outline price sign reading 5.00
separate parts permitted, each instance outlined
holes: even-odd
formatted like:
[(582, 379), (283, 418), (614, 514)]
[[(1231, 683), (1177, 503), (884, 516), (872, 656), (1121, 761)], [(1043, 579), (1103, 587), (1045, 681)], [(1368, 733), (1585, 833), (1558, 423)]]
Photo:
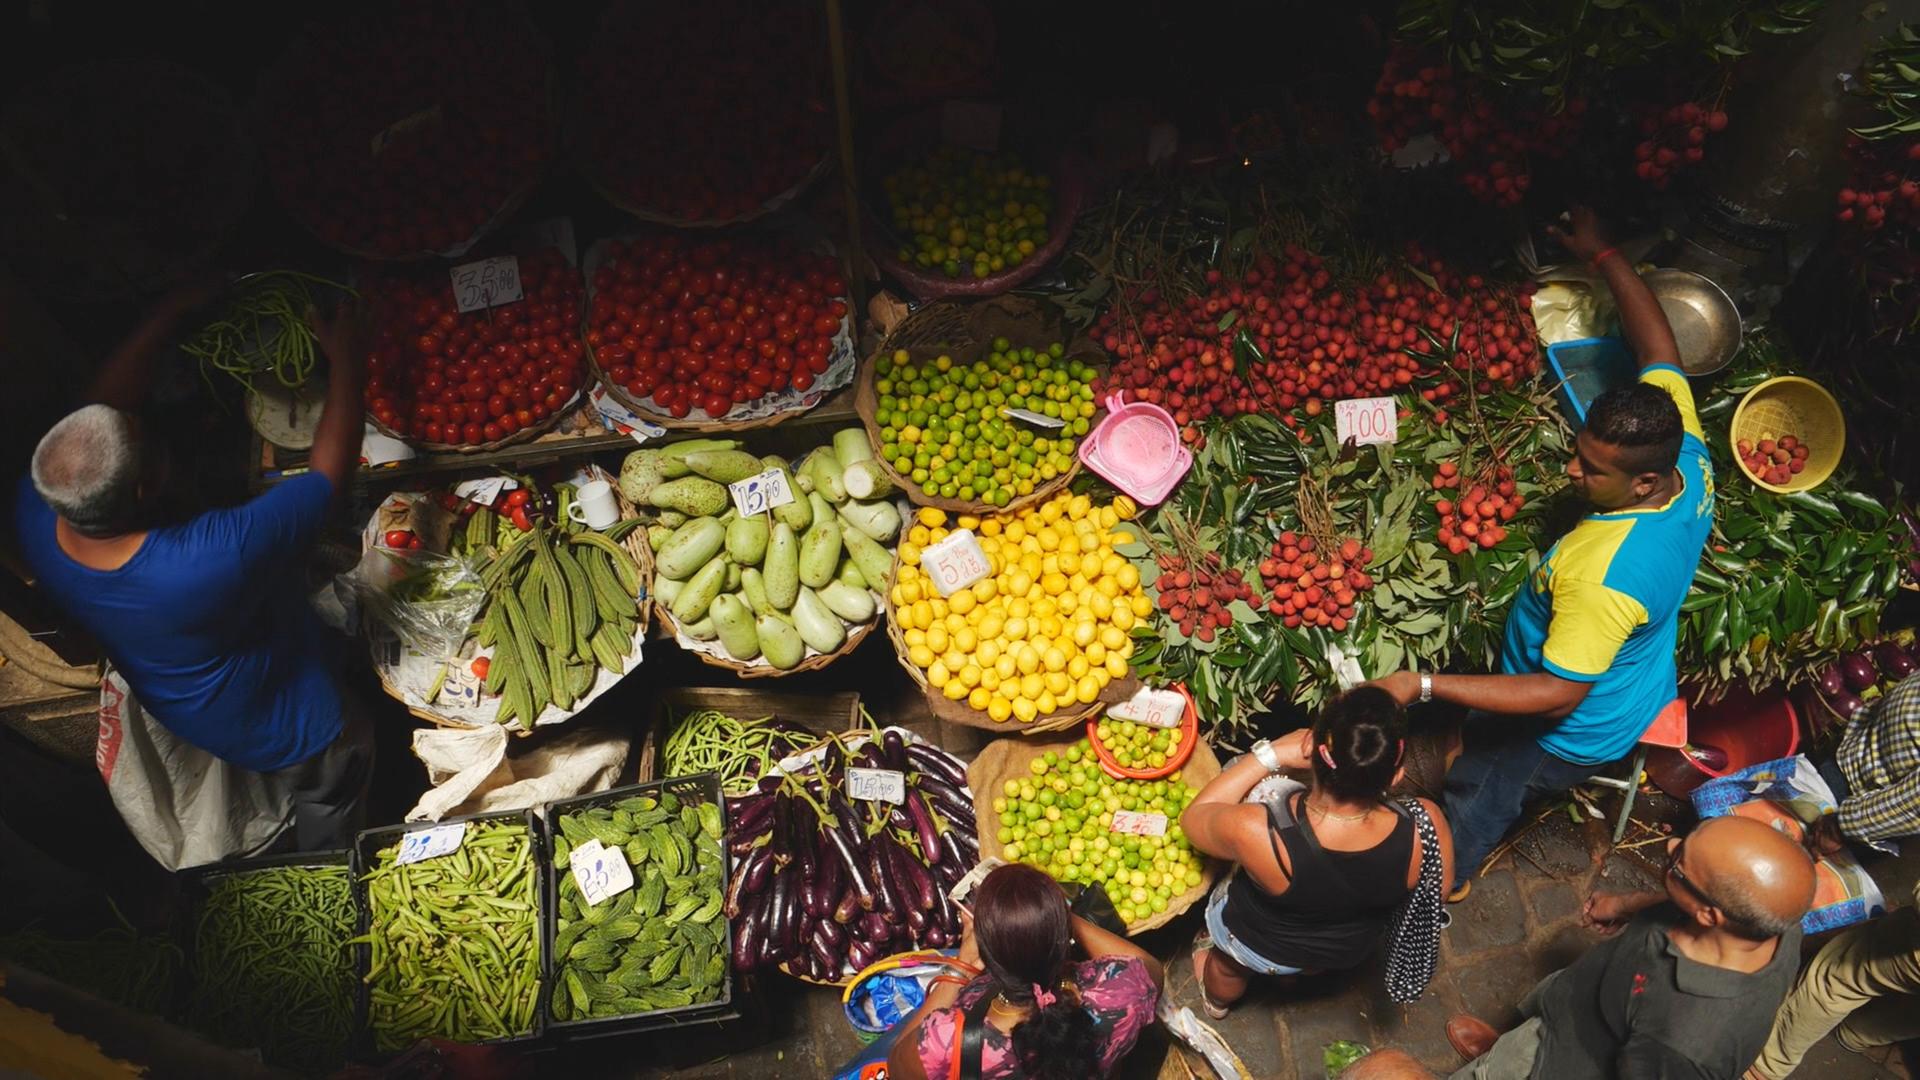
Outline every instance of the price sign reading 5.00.
[(1389, 397), (1339, 400), (1335, 404), (1336, 430), (1338, 440), (1342, 443), (1352, 440), (1357, 445), (1397, 442), (1397, 407), (1394, 399)]
[(925, 548), (921, 554), (921, 568), (932, 580), (943, 599), (971, 585), (991, 574), (991, 565), (971, 530), (960, 528), (938, 543)]
[(454, 267), (450, 272), (457, 310), (463, 314), (524, 299), (517, 257), (512, 256), (498, 256)]
[(795, 501), (795, 496), (788, 484), (784, 470), (775, 468), (729, 485), (729, 491), (737, 511), (742, 517), (760, 514)]

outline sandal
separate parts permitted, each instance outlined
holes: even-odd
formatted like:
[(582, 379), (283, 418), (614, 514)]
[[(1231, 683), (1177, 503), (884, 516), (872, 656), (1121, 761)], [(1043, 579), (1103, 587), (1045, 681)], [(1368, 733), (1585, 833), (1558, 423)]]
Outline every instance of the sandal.
[(1209, 1017), (1217, 1021), (1226, 1019), (1230, 1013), (1228, 1007), (1215, 1004), (1206, 990), (1204, 975), (1207, 954), (1212, 951), (1213, 946), (1208, 942), (1197, 946), (1192, 955), (1197, 992), (1204, 1011)]

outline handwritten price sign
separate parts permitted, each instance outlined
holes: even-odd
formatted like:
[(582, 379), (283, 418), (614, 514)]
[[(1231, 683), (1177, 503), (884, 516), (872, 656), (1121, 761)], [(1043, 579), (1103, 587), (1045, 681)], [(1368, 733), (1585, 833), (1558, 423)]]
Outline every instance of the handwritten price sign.
[(1339, 400), (1335, 404), (1336, 434), (1341, 444), (1351, 440), (1358, 446), (1381, 443), (1392, 444), (1397, 442), (1397, 407), (1394, 398), (1377, 397), (1373, 398)]
[(1111, 832), (1129, 835), (1161, 837), (1165, 835), (1168, 825), (1167, 815), (1163, 813), (1119, 810), (1114, 812), (1110, 828)]
[(477, 706), (480, 700), (482, 688), (481, 680), (472, 672), (469, 661), (454, 659), (449, 662), (447, 677), (438, 699), (439, 704), (452, 708), (472, 708)]
[(497, 256), (454, 267), (450, 272), (457, 310), (463, 314), (524, 299), (517, 257), (511, 256)]
[(1108, 715), (1121, 719), (1163, 728), (1176, 728), (1182, 726), (1187, 702), (1177, 691), (1143, 688), (1127, 701), (1109, 708)]
[(1003, 407), (1000, 411), (1003, 416), (1020, 420), (1038, 426), (1057, 429), (1065, 426), (1066, 421), (1029, 410)]
[(795, 501), (795, 496), (788, 484), (784, 470), (775, 468), (729, 485), (729, 491), (736, 509), (741, 516), (750, 516), (762, 513)]
[(921, 569), (930, 576), (943, 599), (990, 575), (991, 565), (971, 530), (960, 528), (938, 543), (925, 548), (921, 554)]
[(607, 848), (597, 838), (572, 849), (569, 856), (570, 869), (588, 905), (595, 905), (632, 887), (634, 879), (623, 852), (617, 848)]
[(863, 768), (847, 768), (846, 775), (848, 793), (853, 799), (869, 801), (883, 801), (895, 804), (904, 803), (905, 791), (903, 773), (894, 770)]
[(459, 822), (410, 832), (403, 836), (399, 853), (396, 858), (396, 865), (406, 865), (449, 854), (460, 848), (467, 830), (467, 823)]

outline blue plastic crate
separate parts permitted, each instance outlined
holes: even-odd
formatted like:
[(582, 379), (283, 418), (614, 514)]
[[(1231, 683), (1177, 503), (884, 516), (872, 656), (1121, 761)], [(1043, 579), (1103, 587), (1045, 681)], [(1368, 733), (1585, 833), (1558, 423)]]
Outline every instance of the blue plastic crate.
[(1547, 346), (1548, 361), (1556, 387), (1556, 394), (1566, 420), (1576, 431), (1583, 427), (1587, 410), (1595, 399), (1608, 390), (1633, 383), (1638, 378), (1638, 364), (1622, 338), (1598, 337), (1557, 343)]

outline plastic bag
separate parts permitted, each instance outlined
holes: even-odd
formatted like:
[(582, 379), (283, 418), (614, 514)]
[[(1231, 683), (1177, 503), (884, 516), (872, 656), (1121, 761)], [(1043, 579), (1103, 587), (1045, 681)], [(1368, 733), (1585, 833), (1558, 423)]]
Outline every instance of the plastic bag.
[(392, 629), (402, 642), (425, 656), (445, 660), (457, 655), (488, 596), (478, 570), (461, 558), (424, 551), (403, 551), (374, 545), (368, 549), (348, 579), (365, 615)]

